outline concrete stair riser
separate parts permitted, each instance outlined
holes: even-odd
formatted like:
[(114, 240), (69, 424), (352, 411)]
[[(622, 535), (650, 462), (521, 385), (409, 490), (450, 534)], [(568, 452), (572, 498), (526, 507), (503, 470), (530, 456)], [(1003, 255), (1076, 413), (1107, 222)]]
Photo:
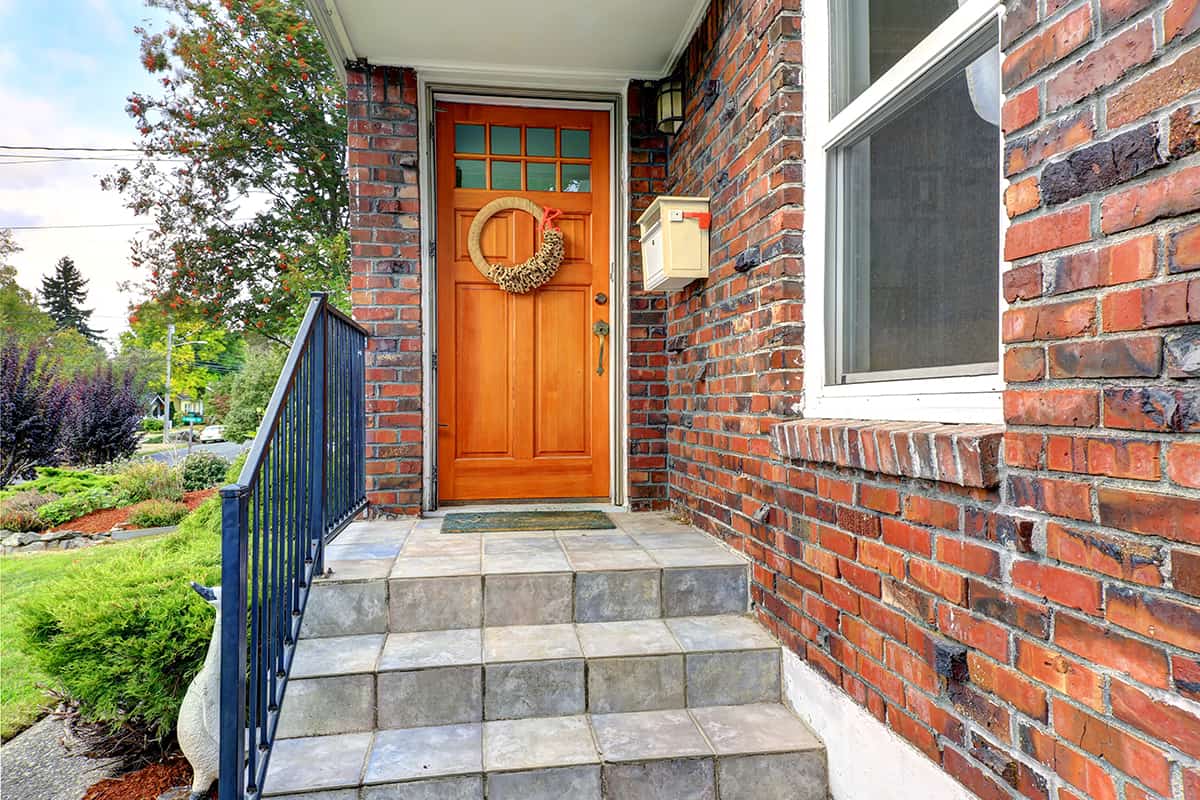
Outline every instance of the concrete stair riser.
[(384, 582), (321, 585), (310, 601), (305, 620), (304, 636), (341, 635), (382, 631), (403, 632), (478, 627), (482, 625), (520, 625), (637, 620), (670, 617), (745, 613), (749, 609), (748, 576), (744, 567), (699, 567), (689, 568), (568, 573), (534, 573), (396, 578)]
[(280, 736), (284, 738), (522, 718), (629, 712), (780, 701), (780, 654), (775, 642), (747, 616), (724, 616), (593, 624), (501, 627), (302, 640), (281, 719)]

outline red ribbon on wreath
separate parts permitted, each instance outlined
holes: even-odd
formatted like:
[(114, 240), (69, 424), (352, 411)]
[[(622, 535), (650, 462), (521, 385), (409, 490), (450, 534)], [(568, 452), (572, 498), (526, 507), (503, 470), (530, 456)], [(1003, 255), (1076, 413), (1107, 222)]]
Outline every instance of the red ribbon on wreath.
[(544, 233), (545, 230), (551, 227), (558, 228), (554, 224), (554, 220), (562, 216), (563, 212), (561, 210), (547, 206), (544, 210), (542, 218), (539, 227), (539, 234)]

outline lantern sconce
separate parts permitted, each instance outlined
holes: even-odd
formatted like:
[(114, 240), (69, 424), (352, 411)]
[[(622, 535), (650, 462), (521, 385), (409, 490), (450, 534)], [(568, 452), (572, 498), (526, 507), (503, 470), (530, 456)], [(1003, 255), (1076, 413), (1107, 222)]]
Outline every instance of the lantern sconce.
[(682, 80), (677, 78), (666, 78), (658, 84), (657, 107), (657, 130), (662, 133), (670, 135), (677, 134), (682, 125), (684, 117), (683, 84)]

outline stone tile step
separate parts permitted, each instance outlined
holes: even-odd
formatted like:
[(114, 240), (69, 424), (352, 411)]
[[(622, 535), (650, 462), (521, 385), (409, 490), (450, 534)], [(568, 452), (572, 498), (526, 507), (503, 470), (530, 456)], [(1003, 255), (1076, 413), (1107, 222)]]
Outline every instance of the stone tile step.
[(780, 697), (780, 650), (777, 642), (749, 616), (715, 616), (595, 623), (510, 626), (301, 639), (280, 716), (279, 737), (285, 738), (580, 713), (612, 713), (778, 701)]
[[(744, 613), (749, 609), (749, 571), (744, 563), (719, 565), (695, 564), (629, 569), (600, 569), (589, 571), (481, 573), (477, 567), (462, 567), (458, 557), (442, 556), (398, 561), (385, 581), (380, 560), (341, 563), (342, 574), (352, 574), (354, 579), (321, 579), (312, 586), (301, 635), (307, 637), (470, 628), (486, 625), (525, 625), (598, 622)], [(660, 551), (678, 555), (680, 561), (703, 561), (693, 550)], [(527, 567), (545, 563), (526, 560)], [(416, 571), (435, 573), (417, 576)]]
[(824, 748), (814, 734), (782, 704), (774, 703), (612, 714), (589, 714), (390, 730), (282, 740), (275, 744), (262, 796), (311, 800), (433, 800), (545, 800), (565, 798), (576, 800), (684, 800), (824, 800), (828, 793)]

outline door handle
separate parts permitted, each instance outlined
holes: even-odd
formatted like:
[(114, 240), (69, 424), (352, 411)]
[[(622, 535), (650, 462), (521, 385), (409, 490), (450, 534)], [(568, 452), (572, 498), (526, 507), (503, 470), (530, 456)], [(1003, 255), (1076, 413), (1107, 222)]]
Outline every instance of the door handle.
[(597, 375), (604, 375), (604, 351), (606, 340), (610, 332), (610, 326), (606, 321), (600, 320), (594, 323), (593, 328), (593, 333), (600, 338), (599, 358), (596, 371)]

